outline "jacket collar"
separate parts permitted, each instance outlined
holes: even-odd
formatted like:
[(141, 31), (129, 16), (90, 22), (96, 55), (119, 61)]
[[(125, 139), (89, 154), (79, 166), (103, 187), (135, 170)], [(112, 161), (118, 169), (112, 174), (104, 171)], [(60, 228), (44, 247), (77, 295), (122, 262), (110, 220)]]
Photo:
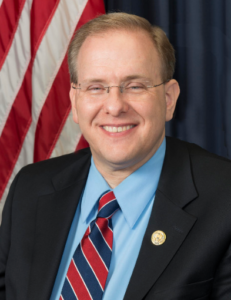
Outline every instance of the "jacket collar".
[[(186, 143), (171, 138), (167, 138), (166, 151), (166, 155), (159, 183), (157, 190), (154, 204), (150, 218), (143, 240), (140, 252), (131, 278), (125, 295), (124, 300), (142, 300), (163, 272), (183, 242), (196, 221), (196, 217), (190, 215), (182, 209), (186, 205), (198, 196), (193, 180), (190, 156), (187, 148)], [(151, 234), (157, 230), (165, 232), (167, 238), (164, 244), (157, 246), (153, 245), (151, 241)]]
[(43, 299), (49, 299), (55, 280), (66, 242), (66, 241), (77, 206), (86, 182), (90, 165), (90, 150), (88, 149), (73, 155), (77, 158), (73, 161), (73, 157), (68, 163), (68, 159), (73, 156), (67, 156), (67, 161), (68, 167), (53, 177), (51, 181), (54, 188), (54, 192), (50, 194), (41, 196), (38, 200), (36, 222), (36, 229), (33, 250), (33, 258), (31, 266), (30, 279), (28, 293), (28, 299), (38, 300)]
[[(185, 143), (167, 137), (166, 154), (153, 208), (137, 261), (125, 295), (124, 300), (141, 300), (157, 280), (173, 257), (176, 252), (183, 242), (192, 227), (197, 219), (181, 209), (198, 196), (193, 182), (191, 165), (189, 153)], [(40, 197), (38, 203), (36, 223), (36, 233), (33, 252), (34, 254), (32, 263), (30, 280), (28, 294), (28, 299), (38, 300), (43, 299), (49, 299), (51, 293), (70, 228), (81, 194), (86, 182), (90, 165), (90, 149), (85, 149), (76, 154), (76, 161), (71, 164), (65, 169), (52, 178), (52, 184), (54, 188), (54, 193)], [(161, 230), (165, 232), (167, 236), (166, 242), (161, 246), (154, 246), (151, 242), (151, 234), (157, 230)]]

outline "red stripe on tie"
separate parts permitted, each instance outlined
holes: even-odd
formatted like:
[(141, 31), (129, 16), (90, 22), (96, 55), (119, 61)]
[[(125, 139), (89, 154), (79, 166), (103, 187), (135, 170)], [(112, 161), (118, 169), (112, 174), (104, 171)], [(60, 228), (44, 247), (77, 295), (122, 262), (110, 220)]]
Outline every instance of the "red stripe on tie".
[[(108, 246), (111, 250), (112, 252), (113, 240), (113, 232), (111, 230), (108, 225), (108, 220), (104, 218), (98, 218), (95, 222), (98, 227), (98, 228), (101, 233), (101, 234)], [(110, 230), (108, 230), (109, 228)]]
[(102, 259), (96, 249), (91, 240), (90, 240), (89, 237), (85, 238), (81, 241), (81, 245), (82, 251), (88, 263), (95, 275), (100, 285), (102, 290), (104, 291), (105, 286), (107, 278), (108, 272), (108, 270)]
[[(71, 109), (71, 105), (69, 97), (70, 83), (67, 61), (66, 55), (58, 72), (50, 90), (39, 117), (35, 137), (35, 143), (34, 162), (47, 159), (50, 157), (62, 130)], [(88, 21), (105, 12), (103, 0), (95, 0), (93, 1), (88, 1), (85, 7), (77, 25), (76, 30)]]
[(90, 229), (90, 225), (89, 225), (84, 235), (84, 237), (86, 237), (90, 234), (91, 230)]
[(72, 287), (74, 292), (78, 299), (91, 300), (92, 300), (92, 298), (77, 268), (72, 259), (68, 270), (67, 277)]
[(4, 0), (1, 5), (0, 10), (0, 41), (1, 39), (0, 48), (0, 71), (5, 60), (10, 48), (16, 32), (18, 24), (25, 2), (25, 0)]
[(99, 204), (98, 211), (99, 211), (107, 204), (113, 200), (115, 200), (116, 199), (114, 194), (113, 191), (111, 191), (102, 196), (99, 202)]

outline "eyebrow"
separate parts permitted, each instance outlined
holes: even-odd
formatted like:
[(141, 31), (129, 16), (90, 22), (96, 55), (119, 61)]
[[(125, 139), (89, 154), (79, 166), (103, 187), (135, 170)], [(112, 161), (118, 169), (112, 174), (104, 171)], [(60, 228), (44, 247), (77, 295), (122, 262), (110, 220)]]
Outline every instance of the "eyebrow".
[(146, 77), (142, 75), (136, 74), (138, 75), (130, 75), (125, 77), (123, 81), (125, 81), (137, 79), (143, 79), (149, 81), (152, 79)]
[[(139, 74), (135, 74), (133, 75), (129, 75), (124, 77), (121, 82), (125, 82), (131, 80), (138, 79), (142, 79), (147, 81), (151, 81), (151, 79)], [(90, 79), (89, 79), (85, 81), (82, 82), (84, 83), (105, 83), (106, 81), (102, 79), (96, 78), (92, 78)]]

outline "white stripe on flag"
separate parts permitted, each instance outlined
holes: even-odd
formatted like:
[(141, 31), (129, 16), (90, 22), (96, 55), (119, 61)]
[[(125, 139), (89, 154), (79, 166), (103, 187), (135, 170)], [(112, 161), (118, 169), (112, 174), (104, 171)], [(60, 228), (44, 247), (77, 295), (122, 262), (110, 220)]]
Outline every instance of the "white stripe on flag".
[(12, 173), (2, 196), (0, 203), (0, 225), (1, 223), (1, 213), (6, 199), (9, 191), (10, 186), (14, 178), (21, 168), (26, 165), (33, 162), (33, 151), (32, 151), (34, 148), (34, 140), (31, 140), (30, 136), (28, 135), (27, 135), (24, 141), (24, 144), (22, 148), (19, 156), (17, 161), (15, 165)]
[(42, 108), (46, 100), (48, 94), (65, 56), (69, 44), (77, 24), (88, 0), (80, 1), (61, 0), (57, 8), (54, 16), (41, 43), (37, 52), (33, 66), (32, 77), (32, 88), (33, 92), (32, 103), (32, 120), (37, 124), (38, 119)]
[[(63, 0), (59, 5), (44, 37), (37, 51), (33, 67), (32, 77), (33, 87), (32, 85), (33, 101), (33, 120), (29, 130), (26, 136), (17, 161), (0, 202), (1, 203), (0, 212), (4, 204), (11, 184), (13, 179), (21, 168), (26, 165), (33, 162), (34, 148), (34, 136), (37, 123), (40, 112), (44, 103), (64, 57), (71, 38), (73, 34), (79, 19), (88, 0), (72, 2), (65, 0)], [(74, 151), (76, 147), (81, 134), (79, 126), (73, 122), (71, 112), (68, 117), (51, 156), (52, 157), (72, 152)], [(23, 43), (30, 49), (30, 40), (26, 43), (23, 39)], [(26, 70), (21, 76), (22, 77), (17, 92), (19, 90)], [(12, 70), (15, 70), (16, 62), (14, 61), (11, 67)], [(64, 20), (69, 20), (69, 24), (63, 25)], [(31, 15), (27, 9), (26, 16)], [(27, 29), (29, 29), (31, 25), (27, 24)], [(15, 35), (16, 41), (20, 40)], [(9, 59), (10, 51), (6, 59)], [(17, 57), (15, 52), (11, 53)], [(1, 69), (0, 75), (2, 74), (3, 69)], [(8, 84), (8, 91), (11, 90)], [(17, 43), (15, 47), (20, 47)], [(20, 18), (19, 25), (20, 26), (21, 19)], [(70, 12), (71, 17), (68, 17)], [(25, 69), (27, 69), (28, 64), (27, 64)], [(1, 117), (4, 112), (1, 112)], [(7, 80), (11, 81), (8, 77)]]
[(4, 127), (10, 111), (13, 104), (15, 100), (17, 94), (20, 88), (25, 74), (30, 61), (31, 56), (30, 49), (30, 12), (32, 0), (26, 1), (22, 11), (18, 26), (13, 39), (12, 44), (5, 61), (2, 67), (0, 74), (0, 97), (1, 101), (0, 110), (0, 136)]
[[(35, 132), (40, 113), (55, 78), (58, 72), (64, 58), (69, 44), (79, 19), (86, 4), (87, 0), (82, 1), (85, 5), (79, 6), (79, 1), (75, 1), (62, 0), (57, 8), (49, 26), (44, 36), (36, 53), (32, 71), (32, 123), (28, 131), (27, 136), (23, 144), (21, 153), (27, 151), (26, 149), (30, 149), (31, 153), (28, 154), (31, 160), (30, 162), (25, 154), (20, 155), (20, 167), (33, 162), (34, 144)], [(62, 154), (68, 153), (66, 152)]]
[(75, 123), (74, 122), (72, 118), (72, 111), (71, 111), (62, 130), (60, 135), (52, 152), (51, 157), (56, 157), (61, 155), (70, 153), (75, 151), (76, 147), (81, 136), (81, 133), (79, 125)]

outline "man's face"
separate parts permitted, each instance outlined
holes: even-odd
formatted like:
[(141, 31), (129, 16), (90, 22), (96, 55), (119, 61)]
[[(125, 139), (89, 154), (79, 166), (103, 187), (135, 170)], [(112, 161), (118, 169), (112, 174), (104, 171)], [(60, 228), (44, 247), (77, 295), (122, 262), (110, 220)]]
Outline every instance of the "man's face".
[[(100, 168), (115, 170), (129, 169), (133, 171), (145, 163), (156, 151), (164, 139), (165, 133), (165, 122), (171, 119), (178, 95), (177, 90), (178, 85), (175, 81), (171, 81), (166, 84), (150, 89), (144, 94), (136, 95), (121, 94), (119, 88), (112, 87), (109, 93), (103, 96), (89, 97), (80, 90), (71, 89), (70, 94), (74, 121), (79, 124), (83, 134), (90, 146), (96, 167)], [(110, 31), (100, 35), (88, 37), (82, 45), (77, 59), (78, 73), (78, 83), (87, 86), (100, 82), (105, 86), (118, 86), (129, 80), (147, 82), (151, 85), (156, 85), (162, 83), (161, 72), (161, 61), (152, 41), (143, 31), (134, 32), (130, 31)]]

